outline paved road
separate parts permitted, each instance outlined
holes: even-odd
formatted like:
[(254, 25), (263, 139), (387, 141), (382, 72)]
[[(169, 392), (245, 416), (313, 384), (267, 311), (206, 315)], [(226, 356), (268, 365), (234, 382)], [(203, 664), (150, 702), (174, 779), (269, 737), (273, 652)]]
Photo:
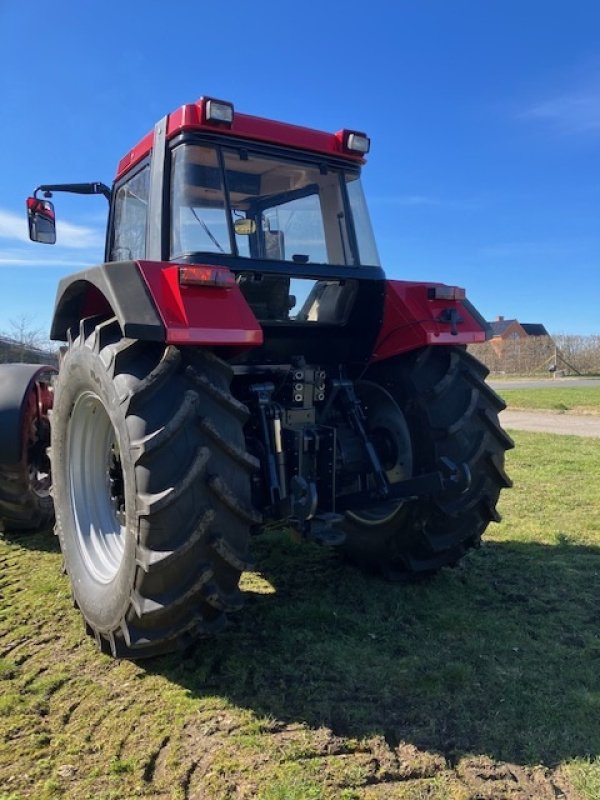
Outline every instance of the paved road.
[(596, 378), (580, 378), (574, 377), (572, 378), (542, 379), (526, 379), (504, 380), (499, 379), (489, 380), (488, 383), (497, 391), (513, 388), (517, 389), (532, 388), (569, 388), (573, 387), (578, 388), (595, 388), (600, 390), (600, 379)]
[(544, 412), (540, 411), (514, 410), (508, 409), (500, 413), (500, 420), (503, 428), (539, 432), (574, 435), (595, 438), (600, 438), (600, 416)]

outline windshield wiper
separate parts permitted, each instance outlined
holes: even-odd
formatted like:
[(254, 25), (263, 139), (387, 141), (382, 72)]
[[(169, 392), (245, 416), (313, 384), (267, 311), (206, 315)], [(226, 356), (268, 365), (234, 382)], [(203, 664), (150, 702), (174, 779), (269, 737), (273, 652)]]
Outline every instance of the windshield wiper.
[(200, 223), (203, 228), (205, 232), (213, 243), (218, 249), (221, 253), (225, 253), (225, 251), (210, 230), (204, 221), (200, 218), (195, 209), (192, 206), (190, 209), (192, 213), (196, 220)]

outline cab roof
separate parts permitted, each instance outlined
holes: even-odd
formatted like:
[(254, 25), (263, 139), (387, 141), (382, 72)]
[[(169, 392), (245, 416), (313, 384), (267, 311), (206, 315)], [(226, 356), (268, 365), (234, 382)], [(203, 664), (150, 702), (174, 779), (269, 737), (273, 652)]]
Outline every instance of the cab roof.
[[(166, 137), (168, 141), (181, 133), (191, 131), (203, 131), (251, 141), (268, 143), (324, 155), (341, 157), (354, 164), (364, 163), (363, 154), (349, 151), (346, 145), (348, 133), (359, 133), (353, 131), (341, 130), (336, 133), (329, 133), (254, 116), (233, 112), (231, 122), (227, 124), (208, 119), (206, 111), (208, 102), (221, 102), (202, 96), (197, 102), (184, 105), (167, 116)], [(115, 179), (119, 179), (151, 152), (155, 131), (151, 131), (134, 146), (119, 162)]]

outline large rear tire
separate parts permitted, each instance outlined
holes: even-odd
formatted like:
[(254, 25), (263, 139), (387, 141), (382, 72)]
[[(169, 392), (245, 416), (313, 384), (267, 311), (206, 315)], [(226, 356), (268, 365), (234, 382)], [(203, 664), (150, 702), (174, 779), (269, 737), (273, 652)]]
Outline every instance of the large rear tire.
[(100, 648), (116, 657), (141, 658), (171, 651), (220, 629), (227, 612), (240, 607), (239, 576), (246, 566), (250, 524), (259, 521), (250, 504), (250, 475), (258, 464), (246, 453), (242, 428), (248, 412), (229, 392), (231, 372), (227, 364), (208, 352), (195, 352), (123, 338), (116, 320), (83, 320), (78, 335), (70, 344), (57, 379), (52, 426), (52, 458), (57, 530), (76, 603)]
[[(478, 546), (482, 535), (489, 523), (500, 519), (496, 506), (501, 489), (512, 485), (504, 469), (504, 453), (515, 445), (499, 424), (498, 414), (505, 406), (504, 402), (485, 382), (488, 369), (460, 347), (434, 346), (372, 366), (366, 376), (367, 380), (384, 388), (396, 403), (409, 431), (412, 449), (412, 474), (417, 475), (438, 470), (443, 457), (468, 467), (472, 481), (466, 493), (449, 492), (433, 497), (397, 504), (393, 513), (388, 503), (368, 512), (355, 509), (340, 524), (347, 537), (341, 548), (353, 562), (366, 569), (378, 571), (392, 579), (431, 573), (446, 565), (455, 564), (469, 548)], [(370, 410), (367, 403), (366, 412), (368, 422)]]

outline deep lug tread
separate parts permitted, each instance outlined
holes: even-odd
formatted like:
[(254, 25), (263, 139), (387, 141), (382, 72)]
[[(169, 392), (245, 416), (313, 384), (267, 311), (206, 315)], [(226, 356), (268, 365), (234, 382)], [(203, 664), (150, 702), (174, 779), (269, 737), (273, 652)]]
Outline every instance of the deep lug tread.
[(165, 387), (168, 382), (175, 374), (179, 368), (181, 361), (181, 354), (179, 350), (172, 346), (168, 346), (165, 350), (163, 355), (160, 361), (154, 369), (136, 386), (135, 391), (130, 393), (122, 398), (123, 403), (128, 402), (127, 413), (131, 413), (141, 405), (150, 401), (155, 394)]
[(488, 384), (478, 377), (478, 375), (469, 370), (464, 372), (466, 379), (480, 392), (484, 394), (490, 405), (497, 413), (503, 410), (506, 408), (506, 404), (502, 397), (496, 393), (494, 389)]
[(488, 451), (487, 458), (492, 470), (496, 473), (498, 484), (504, 488), (510, 488), (513, 486), (513, 482), (505, 471), (503, 463), (499, 463), (498, 460), (497, 454)]
[(198, 572), (197, 577), (193, 584), (186, 590), (181, 592), (175, 599), (169, 598), (165, 599), (161, 598), (144, 597), (139, 591), (133, 591), (130, 600), (133, 607), (138, 617), (148, 619), (152, 617), (158, 617), (167, 613), (171, 613), (182, 606), (186, 605), (196, 596), (198, 596), (203, 586), (211, 580), (214, 574), (213, 570), (209, 564), (198, 565)]
[(226, 392), (207, 379), (205, 375), (199, 374), (195, 367), (188, 367), (186, 374), (195, 386), (198, 389), (211, 397), (224, 408), (234, 415), (242, 424), (248, 420), (249, 416), (248, 408), (230, 394)]
[(493, 436), (497, 439), (502, 450), (508, 450), (513, 449), (515, 445), (513, 440), (508, 433), (502, 429), (498, 420), (497, 414), (493, 414), (488, 408), (480, 410), (480, 415), (491, 432)]
[(233, 567), (241, 572), (254, 570), (256, 566), (256, 562), (247, 555), (240, 555), (237, 551), (223, 536), (214, 536), (211, 541), (211, 545), (217, 554)]
[(486, 517), (490, 522), (500, 523), (502, 519), (501, 515), (498, 511), (492, 499), (488, 496), (484, 496), (481, 501), (483, 510)]
[(501, 429), (497, 414), (504, 406), (503, 401), (483, 382), (489, 371), (460, 347), (432, 346), (372, 367), (366, 378), (386, 387), (401, 407), (413, 438), (413, 456), (417, 473), (437, 470), (440, 458), (449, 457), (456, 463), (466, 463), (472, 476), (471, 484), (463, 494), (444, 493), (432, 499), (423, 498), (400, 506), (393, 519), (383, 519), (380, 525), (362, 524), (356, 516), (341, 523), (347, 536), (341, 548), (353, 562), (368, 570), (378, 569), (387, 576), (426, 575), (457, 562), (468, 548), (479, 546), (482, 533), (490, 522), (501, 520), (496, 508), (499, 492), (512, 484), (504, 469), (504, 452), (514, 446), (512, 439)]
[(175, 549), (157, 551), (140, 544), (137, 549), (136, 562), (146, 573), (163, 569), (176, 560), (187, 558), (193, 549), (206, 535), (216, 516), (213, 509), (207, 509), (201, 517), (192, 534), (186, 538), (183, 544)]
[(450, 386), (456, 378), (459, 367), (459, 359), (457, 353), (451, 353), (448, 369), (445, 375), (433, 385), (425, 391), (429, 398), (436, 398), (443, 394)]
[(262, 516), (253, 509), (248, 506), (243, 505), (222, 478), (218, 475), (214, 475), (209, 478), (207, 483), (210, 489), (219, 500), (231, 511), (240, 518), (250, 524), (257, 525), (262, 522)]
[(260, 469), (260, 462), (253, 456), (244, 449), (238, 447), (229, 441), (218, 430), (214, 424), (208, 417), (204, 417), (199, 421), (199, 425), (203, 432), (207, 434), (212, 440), (216, 444), (236, 462), (250, 473), (257, 473)]
[[(248, 416), (248, 409), (228, 391), (233, 369), (212, 353), (188, 351), (124, 338), (116, 320), (82, 320), (77, 337), (64, 358), (53, 430), (54, 458), (63, 459), (71, 409), (81, 391), (93, 391), (120, 416), (113, 426), (123, 465), (128, 527), (132, 528), (123, 560), (124, 568), (117, 567), (112, 584), (105, 590), (86, 586), (86, 572), (77, 559), (77, 532), (69, 532), (70, 518), (66, 511), (57, 522), (57, 531), (87, 629), (103, 652), (118, 658), (141, 658), (189, 648), (196, 639), (216, 633), (225, 623), (227, 614), (240, 608), (244, 598), (238, 587), (240, 572), (250, 564), (247, 554), (250, 526), (261, 519), (251, 506), (250, 474), (257, 468), (256, 459), (246, 454), (242, 423)], [(70, 509), (67, 478), (62, 477), (59, 502)], [(85, 592), (104, 592), (101, 604), (89, 599)]]
[(139, 453), (138, 460), (166, 445), (180, 428), (192, 422), (198, 414), (199, 408), (199, 399), (196, 393), (192, 391), (187, 391), (184, 395), (183, 400), (175, 414), (164, 425), (142, 439), (131, 442), (131, 448)]
[(199, 477), (203, 471), (210, 457), (210, 453), (207, 447), (201, 447), (197, 453), (195, 458), (182, 481), (176, 486), (169, 487), (161, 492), (151, 494), (139, 493), (137, 499), (136, 510), (141, 515), (147, 516), (163, 510), (169, 506), (175, 504)]
[(98, 320), (97, 317), (90, 317), (80, 320), (79, 327), (79, 347), (87, 347), (90, 349), (95, 349), (96, 336), (95, 331)]
[(223, 592), (215, 583), (207, 583), (202, 590), (203, 600), (214, 608), (220, 611), (229, 613), (238, 611), (242, 609), (244, 605), (244, 601), (243, 594), (238, 590), (228, 593)]

